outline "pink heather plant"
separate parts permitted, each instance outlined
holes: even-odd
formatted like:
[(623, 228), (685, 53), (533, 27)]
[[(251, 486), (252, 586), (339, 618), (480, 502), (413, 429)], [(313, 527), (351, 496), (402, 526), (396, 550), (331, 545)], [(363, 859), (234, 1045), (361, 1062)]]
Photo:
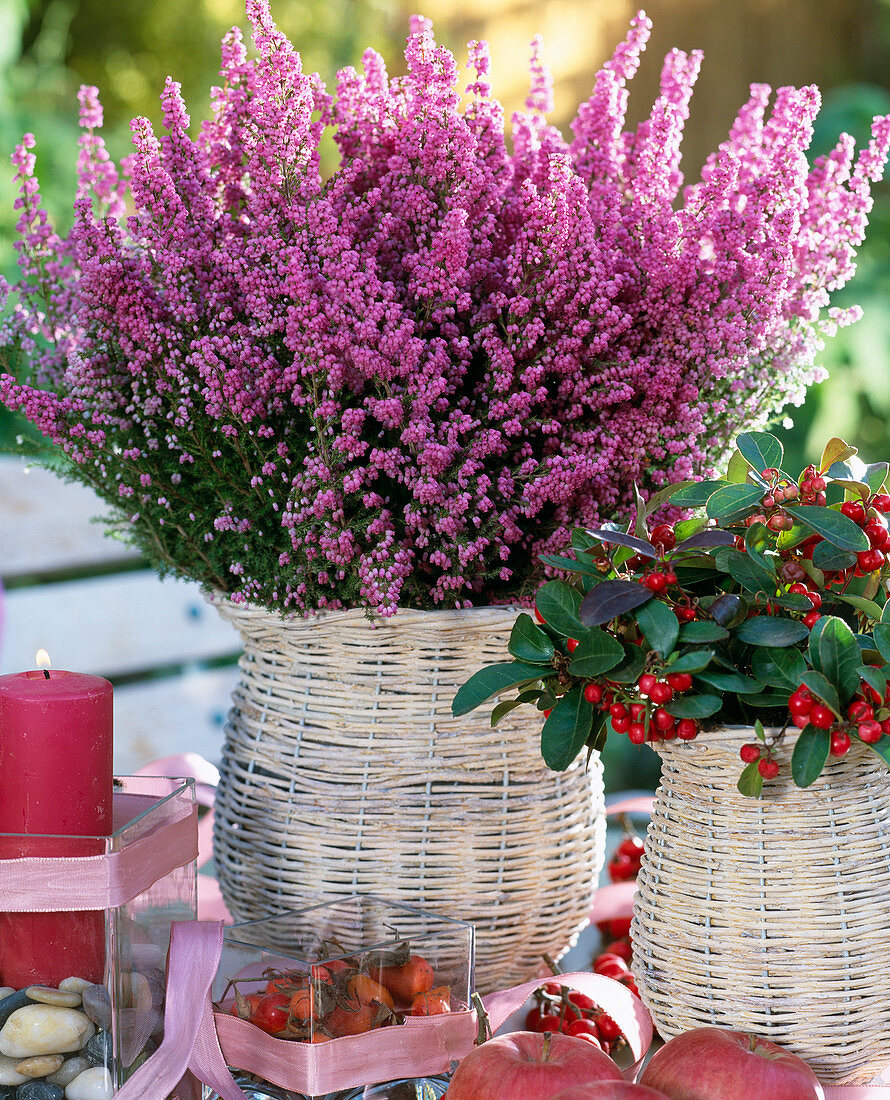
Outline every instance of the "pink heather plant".
[[(145, 118), (132, 123), (134, 152), (118, 170), (105, 151), (96, 89), (82, 89), (80, 176), (72, 231), (59, 237), (41, 207), (30, 134), (17, 150), (22, 270), (2, 337), (10, 372), (0, 378), (1, 401), (23, 412), (70, 459), (70, 471), (115, 507), (119, 527), (156, 565), (244, 599), (279, 609), (362, 606), (390, 615), (398, 605), (459, 606), (520, 598), (539, 583), (529, 563), (569, 542), (570, 529), (629, 513), (634, 482), (647, 494), (662, 484), (707, 472), (740, 430), (761, 425), (821, 374), (813, 364), (824, 333), (851, 318), (826, 311), (829, 292), (848, 280), (890, 140), (890, 119), (875, 120), (872, 143), (856, 159), (848, 139), (810, 171), (805, 156), (820, 98), (815, 88), (781, 88), (768, 112), (769, 88), (758, 85), (698, 183), (681, 191), (680, 140), (701, 55), (673, 51), (665, 60), (659, 97), (644, 124), (623, 132), (627, 91), (651, 27), (641, 12), (577, 114), (571, 144), (546, 122), (552, 85), (535, 43), (527, 111), (513, 118), (512, 153), (505, 140), (502, 108), (491, 95), (487, 46), (470, 44), (471, 83), (462, 105), (458, 67), (422, 18), (412, 20), (405, 78), (389, 79), (381, 57), (368, 50), (363, 73), (344, 69), (332, 98), (273, 23), (267, 0), (247, 0), (258, 57), (249, 60), (237, 29), (222, 42), (222, 86), (213, 92), (213, 115), (193, 139), (178, 84), (169, 79), (162, 96), (166, 135), (158, 138)], [(319, 177), (319, 144), (331, 131), (340, 150), (340, 169), (328, 180)]]

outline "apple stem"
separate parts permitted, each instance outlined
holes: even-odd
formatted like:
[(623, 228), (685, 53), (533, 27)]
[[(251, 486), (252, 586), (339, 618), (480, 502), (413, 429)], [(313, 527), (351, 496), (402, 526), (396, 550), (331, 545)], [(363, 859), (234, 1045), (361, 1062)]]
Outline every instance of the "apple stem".
[(541, 1054), (541, 1062), (549, 1062), (549, 1053), (551, 1042), (553, 1037), (553, 1033), (549, 1032), (544, 1032), (542, 1053)]

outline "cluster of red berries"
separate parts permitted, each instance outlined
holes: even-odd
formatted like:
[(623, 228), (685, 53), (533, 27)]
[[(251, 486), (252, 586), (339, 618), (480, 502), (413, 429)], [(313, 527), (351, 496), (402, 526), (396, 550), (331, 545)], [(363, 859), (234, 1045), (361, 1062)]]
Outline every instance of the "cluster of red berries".
[(692, 740), (698, 735), (699, 727), (695, 720), (687, 718), (677, 719), (665, 709), (664, 704), (669, 703), (676, 695), (691, 690), (693, 677), (687, 673), (667, 673), (662, 680), (651, 672), (644, 672), (637, 680), (635, 693), (632, 687), (613, 684), (605, 688), (597, 683), (589, 683), (584, 690), (586, 700), (599, 709), (608, 713), (611, 725), (617, 734), (626, 734), (633, 744), (675, 739)]
[(626, 1043), (626, 1038), (616, 1022), (587, 995), (571, 990), (555, 981), (547, 983), (535, 993), (536, 1006), (527, 1013), (525, 1020), (525, 1030), (556, 1033), (560, 1032), (580, 1038), (591, 1043), (610, 1055)]
[(635, 833), (628, 831), (624, 835), (607, 863), (607, 872), (612, 883), (632, 880), (636, 878), (640, 870), (644, 847), (642, 839)]

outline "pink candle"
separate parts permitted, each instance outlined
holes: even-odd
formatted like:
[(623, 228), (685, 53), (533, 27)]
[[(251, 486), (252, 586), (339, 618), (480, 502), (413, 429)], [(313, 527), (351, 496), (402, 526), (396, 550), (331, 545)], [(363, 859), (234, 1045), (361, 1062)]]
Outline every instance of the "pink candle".
[[(68, 672), (38, 670), (0, 677), (0, 834), (28, 834), (36, 838), (31, 842), (0, 835), (0, 857), (95, 855), (103, 849), (94, 842), (39, 839), (48, 836), (71, 838), (106, 836), (112, 831), (112, 684), (100, 677)], [(36, 983), (56, 986), (64, 977), (75, 976), (101, 982), (104, 964), (104, 913), (100, 912), (0, 913), (0, 984), (17, 988)]]

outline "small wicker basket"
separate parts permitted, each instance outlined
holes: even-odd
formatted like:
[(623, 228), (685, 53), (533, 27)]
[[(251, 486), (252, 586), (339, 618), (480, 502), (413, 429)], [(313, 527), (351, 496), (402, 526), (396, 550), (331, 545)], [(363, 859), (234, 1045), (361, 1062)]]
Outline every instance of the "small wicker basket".
[(476, 930), (476, 985), (484, 992), (536, 977), (544, 953), (559, 957), (586, 923), (606, 843), (601, 764), (595, 753), (587, 769), (579, 762), (565, 773), (548, 772), (539, 755), (541, 717), (526, 707), (512, 712), (492, 731), (488, 707), (456, 720), (450, 713), (454, 692), (476, 669), (501, 659), (517, 612), (505, 607), (433, 612), (402, 610), (390, 620), (372, 622), (359, 610), (287, 618), (218, 597), (212, 602), (241, 632), (246, 647), (227, 727), (216, 803), (214, 853), (221, 890), (235, 921), (253, 920), (339, 896), (368, 893), (474, 923)]
[(703, 1024), (740, 1028), (781, 1043), (805, 1059), (821, 1079), (851, 1084), (870, 1082), (890, 1061), (890, 778), (883, 762), (858, 742), (845, 757), (830, 760), (821, 777), (807, 790), (792, 785), (789, 760), (798, 731), (788, 730), (774, 753), (784, 778), (766, 783), (761, 801), (742, 796), (737, 789), (740, 745), (754, 739), (751, 729), (737, 728), (704, 733), (693, 743), (666, 742), (658, 748), (664, 768), (649, 827), (632, 928), (635, 979), (660, 1033), (666, 1037)]

